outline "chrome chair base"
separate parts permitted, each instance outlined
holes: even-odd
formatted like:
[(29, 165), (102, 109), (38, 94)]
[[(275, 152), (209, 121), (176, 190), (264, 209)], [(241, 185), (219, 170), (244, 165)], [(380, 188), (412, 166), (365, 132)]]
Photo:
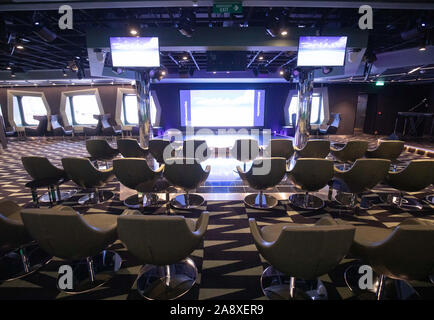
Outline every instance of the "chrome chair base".
[(150, 300), (172, 300), (180, 297), (187, 293), (192, 288), (196, 281), (198, 274), (197, 269), (193, 261), (189, 258), (168, 266), (144, 265), (140, 271), (136, 283), (139, 294), (143, 297)]
[(115, 194), (111, 191), (104, 190), (100, 190), (97, 192), (93, 192), (86, 194), (80, 198), (79, 198), (78, 202), (80, 205), (89, 204), (97, 204), (110, 200), (114, 195)]
[(257, 194), (251, 194), (245, 197), (244, 200), (245, 205), (246, 205), (253, 208), (260, 209), (270, 209), (274, 207), (278, 204), (278, 200), (274, 197), (270, 195), (261, 193)]
[(36, 244), (31, 244), (24, 248), (11, 251), (7, 253), (0, 257), (0, 283), (3, 282), (15, 280), (24, 277), (33, 273), (37, 271), (45, 265), (51, 261), (52, 256), (49, 255), (44, 251)]
[(278, 271), (274, 267), (270, 266), (264, 270), (260, 280), (261, 284), (261, 288), (265, 296), (271, 300), (327, 300), (328, 298), (327, 291), (322, 281), (318, 279), (310, 280), (304, 280), (288, 276)]
[(137, 209), (143, 207), (148, 207), (154, 205), (158, 203), (159, 197), (155, 194), (144, 194), (143, 196), (143, 200), (138, 198), (140, 197), (136, 194), (131, 196), (124, 200), (124, 205), (129, 208), (133, 209)]
[[(354, 196), (353, 194), (349, 193), (342, 192), (338, 192), (335, 196), (335, 201), (341, 205), (350, 209), (354, 209), (356, 207), (357, 201), (357, 195)], [(363, 210), (369, 209), (373, 207), (373, 203), (366, 198), (367, 197), (362, 197), (359, 205), (360, 209), (365, 209)]]
[[(65, 284), (67, 281), (64, 274), (59, 274), (57, 281), (57, 288), (61, 291), (68, 294), (78, 294), (92, 291), (108, 282), (108, 281), (112, 279), (116, 272), (118, 272), (122, 264), (122, 260), (118, 253), (113, 251), (105, 250), (96, 256), (75, 262), (71, 263), (73, 280), (72, 278), (72, 288), (67, 287), (63, 288), (59, 287), (61, 283)], [(68, 265), (68, 262), (64, 263)]]
[(423, 204), (419, 199), (406, 197), (405, 196), (401, 196), (398, 194), (387, 194), (387, 196), (383, 196), (383, 200), (389, 204), (391, 204), (401, 209), (420, 210), (424, 209), (423, 208)]
[(365, 299), (370, 299), (368, 298), (379, 300), (412, 300), (417, 299), (420, 297), (416, 290), (406, 281), (388, 278), (377, 274), (373, 271), (372, 280), (372, 286), (366, 287), (366, 278), (360, 278), (367, 274), (362, 271), (359, 274), (359, 269), (362, 264), (360, 263), (354, 263), (347, 268), (344, 273), (344, 280), (349, 289), (356, 295)]
[[(69, 199), (74, 196), (77, 192), (77, 190), (73, 189), (75, 190), (61, 191), (60, 192), (60, 200), (57, 192), (54, 193), (54, 202), (64, 201)], [(47, 192), (39, 198), (39, 201), (42, 203), (48, 203), (52, 202), (51, 197), (48, 192)]]
[(201, 195), (197, 194), (182, 194), (177, 196), (171, 200), (171, 206), (177, 209), (187, 209), (196, 208), (202, 205), (205, 201), (203, 197)]
[(434, 195), (429, 195), (427, 196), (426, 197), (426, 201), (429, 202), (429, 203), (434, 205)]
[(318, 210), (324, 207), (325, 206), (325, 202), (320, 198), (309, 194), (305, 195), (307, 194), (297, 193), (299, 194), (294, 194), (289, 197), (289, 201), (291, 205), (299, 209), (306, 210)]

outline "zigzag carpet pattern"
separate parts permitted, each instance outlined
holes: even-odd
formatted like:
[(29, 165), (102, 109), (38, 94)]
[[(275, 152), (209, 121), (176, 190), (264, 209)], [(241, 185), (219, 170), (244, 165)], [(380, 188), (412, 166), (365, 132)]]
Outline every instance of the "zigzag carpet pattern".
[[(313, 224), (321, 217), (328, 214), (345, 220), (357, 225), (367, 225), (383, 227), (394, 227), (407, 217), (421, 217), (434, 221), (434, 206), (424, 203), (424, 209), (419, 212), (412, 212), (386, 206), (377, 206), (369, 210), (360, 210), (356, 216), (344, 210), (332, 202), (328, 202), (325, 208), (316, 212), (306, 212), (294, 210), (287, 201), (280, 201), (278, 206), (271, 210), (257, 210), (245, 207), (242, 201), (208, 201), (202, 207), (190, 212), (171, 209), (170, 213), (197, 218), (204, 209), (210, 212), (209, 225), (202, 246), (193, 252), (192, 257), (199, 271), (198, 283), (181, 299), (219, 299), (230, 300), (235, 299), (258, 300), (265, 299), (260, 287), (260, 276), (268, 263), (258, 254), (249, 230), (248, 218), (255, 218), (260, 226), (283, 222), (291, 222), (305, 224)], [(111, 281), (94, 292), (73, 296), (60, 293), (56, 288), (57, 269), (65, 262), (57, 260), (51, 262), (39, 271), (25, 278), (0, 284), (0, 299), (142, 299), (136, 290), (135, 279), (141, 267), (138, 262), (124, 247), (119, 241), (111, 247), (121, 255), (123, 262), (121, 270)], [(0, 199), (9, 198), (24, 206), (32, 206), (30, 192), (24, 186), (30, 179), (22, 167), (20, 157), (26, 155), (38, 155), (47, 156), (55, 164), (60, 166), (60, 158), (67, 156), (88, 156), (83, 141), (39, 140), (41, 141), (11, 142), (8, 149), (0, 155)], [(346, 287), (343, 276), (344, 271), (353, 261), (353, 257), (347, 257), (335, 270), (321, 277), (327, 289), (329, 298), (334, 300), (359, 299), (373, 299), (370, 295), (356, 296)], [(125, 208), (119, 198), (119, 183), (114, 181), (106, 186), (116, 194), (114, 198), (107, 202), (96, 206), (81, 206), (77, 204), (78, 194), (63, 205), (71, 205), (82, 214), (97, 213), (121, 214)], [(424, 299), (434, 299), (434, 286), (428, 282), (412, 283)], [(433, 189), (410, 195), (422, 199), (428, 194), (434, 193)], [(149, 209), (143, 214), (155, 214), (164, 213), (164, 209)], [(414, 158), (412, 154), (404, 153), (400, 160), (405, 161)], [(381, 185), (374, 192), (381, 192), (390, 190)], [(296, 189), (285, 181), (282, 186), (290, 190)], [(70, 182), (66, 188), (75, 186)]]

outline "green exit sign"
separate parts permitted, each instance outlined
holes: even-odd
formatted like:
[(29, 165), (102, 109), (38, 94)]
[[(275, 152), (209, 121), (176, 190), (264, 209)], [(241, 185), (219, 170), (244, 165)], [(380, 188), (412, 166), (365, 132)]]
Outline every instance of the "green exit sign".
[(213, 13), (242, 13), (242, 3), (240, 2), (228, 2), (226, 3), (215, 3), (213, 6)]

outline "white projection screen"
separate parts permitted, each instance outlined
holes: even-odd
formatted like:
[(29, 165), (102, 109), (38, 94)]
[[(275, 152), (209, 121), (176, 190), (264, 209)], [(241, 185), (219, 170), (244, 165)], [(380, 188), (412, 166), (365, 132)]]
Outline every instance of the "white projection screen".
[(246, 89), (236, 90), (225, 90), (220, 89), (216, 90), (180, 90), (180, 104), (181, 126), (204, 127), (259, 127), (264, 125), (264, 116), (265, 90)]

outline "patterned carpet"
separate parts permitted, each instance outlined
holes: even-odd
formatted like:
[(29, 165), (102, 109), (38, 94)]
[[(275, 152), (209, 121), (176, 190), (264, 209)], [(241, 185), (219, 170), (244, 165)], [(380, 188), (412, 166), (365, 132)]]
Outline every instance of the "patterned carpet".
[[(260, 275), (267, 264), (258, 253), (251, 237), (248, 224), (248, 218), (254, 217), (261, 226), (281, 222), (290, 222), (306, 224), (312, 224), (320, 217), (327, 214), (344, 219), (358, 225), (369, 225), (383, 227), (394, 227), (407, 217), (421, 217), (434, 221), (434, 207), (424, 202), (424, 209), (420, 212), (409, 212), (387, 206), (378, 206), (368, 210), (360, 210), (356, 217), (329, 201), (324, 209), (316, 212), (307, 212), (297, 211), (290, 207), (287, 201), (280, 201), (279, 206), (272, 210), (256, 210), (245, 207), (242, 201), (208, 201), (203, 207), (191, 212), (171, 210), (171, 214), (182, 214), (189, 217), (198, 217), (201, 211), (206, 210), (210, 212), (209, 226), (202, 245), (191, 256), (199, 269), (199, 282), (183, 299), (265, 299), (260, 288)], [(122, 270), (108, 283), (95, 292), (74, 296), (69, 296), (59, 292), (56, 288), (56, 276), (60, 261), (53, 261), (38, 272), (23, 279), (0, 284), (0, 299), (141, 299), (135, 288), (135, 280), (140, 267), (137, 261), (118, 241), (113, 247), (123, 258)], [(20, 157), (26, 155), (36, 155), (47, 156), (55, 164), (60, 166), (60, 158), (67, 156), (87, 156), (84, 141), (38, 140), (29, 140), (25, 142), (11, 142), (8, 149), (0, 154), (0, 199), (9, 198), (24, 206), (31, 206), (31, 194), (24, 186), (30, 179), (22, 167)], [(343, 272), (353, 259), (348, 256), (335, 270), (321, 277), (327, 288), (330, 299), (372, 299), (373, 296), (356, 296), (345, 286)], [(119, 198), (120, 188), (118, 182), (114, 181), (106, 187), (117, 195), (110, 201), (94, 207), (80, 206), (75, 202), (80, 194), (64, 204), (72, 206), (83, 214), (108, 212), (114, 214), (120, 214), (125, 208)], [(434, 299), (434, 286), (427, 282), (418, 282), (413, 284), (424, 299)], [(295, 187), (284, 181), (274, 192), (291, 192), (296, 191)], [(402, 164), (416, 156), (406, 152), (400, 159)], [(433, 189), (411, 195), (422, 199), (427, 194), (434, 193)], [(378, 193), (390, 190), (382, 185), (373, 191)], [(146, 214), (158, 214), (161, 210), (147, 210)], [(72, 182), (64, 187), (74, 187)]]

